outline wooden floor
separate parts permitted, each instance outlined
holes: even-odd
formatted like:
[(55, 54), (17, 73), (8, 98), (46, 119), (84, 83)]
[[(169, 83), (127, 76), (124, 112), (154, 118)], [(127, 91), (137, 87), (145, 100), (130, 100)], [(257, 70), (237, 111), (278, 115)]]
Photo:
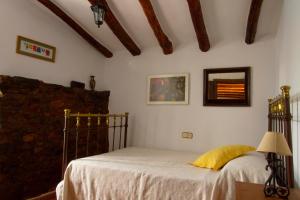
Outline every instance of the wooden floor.
[(51, 191), (51, 192), (46, 193), (36, 197), (28, 199), (26, 200), (56, 200), (56, 195), (55, 191)]

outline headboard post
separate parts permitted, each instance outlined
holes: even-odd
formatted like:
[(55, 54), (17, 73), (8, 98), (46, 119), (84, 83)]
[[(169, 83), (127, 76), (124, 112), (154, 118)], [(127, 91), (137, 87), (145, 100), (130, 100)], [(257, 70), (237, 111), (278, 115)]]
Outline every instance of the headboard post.
[(64, 177), (64, 173), (66, 168), (67, 163), (68, 163), (67, 159), (69, 158), (67, 158), (68, 152), (68, 131), (69, 121), (71, 110), (69, 109), (64, 109), (64, 131), (63, 129), (64, 136), (63, 151), (62, 168), (62, 178)]
[(272, 99), (268, 99), (268, 131), (272, 131), (272, 109), (271, 111), (272, 107)]
[[(127, 147), (128, 120), (129, 113), (110, 114), (92, 113), (71, 113), (71, 109), (64, 109), (64, 127), (63, 132), (64, 138), (63, 147), (62, 170), (62, 177), (63, 177), (68, 164), (71, 160), (80, 158), (99, 154), (108, 152), (110, 149), (109, 137), (110, 129), (112, 129), (112, 151), (115, 147), (115, 138), (117, 127), (119, 130), (119, 140), (116, 140), (116, 142), (119, 142), (119, 149)], [(113, 118), (113, 125), (110, 125), (110, 118)], [(122, 134), (124, 134), (124, 141), (122, 138)], [(119, 118), (121, 120), (116, 120)], [(118, 121), (120, 123), (115, 123)]]
[(124, 138), (125, 136), (124, 141), (124, 146), (126, 149), (127, 145), (127, 133), (128, 129), (127, 131), (128, 127), (128, 117), (129, 113), (127, 111), (125, 114), (125, 134)]
[[(291, 122), (292, 116), (290, 110), (290, 86), (286, 86), (286, 85), (280, 88), (282, 92), (283, 101), (283, 105), (285, 109), (283, 109), (284, 113), (283, 112), (284, 130), (284, 134), (286, 138), (288, 144), (292, 152), (293, 152), (292, 147), (292, 143)], [(292, 169), (289, 173), (288, 171), (288, 185), (291, 187), (295, 186), (294, 185), (294, 176), (293, 171)], [(288, 170), (293, 168), (293, 158), (291, 157), (287, 157), (286, 160), (287, 164), (287, 168)]]

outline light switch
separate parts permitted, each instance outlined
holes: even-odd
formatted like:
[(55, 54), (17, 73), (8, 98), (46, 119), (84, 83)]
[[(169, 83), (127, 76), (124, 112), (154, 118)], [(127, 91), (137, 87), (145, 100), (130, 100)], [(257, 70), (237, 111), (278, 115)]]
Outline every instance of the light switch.
[(184, 131), (183, 133), (182, 131), (181, 137), (187, 139), (192, 139), (193, 137), (193, 133), (192, 132)]

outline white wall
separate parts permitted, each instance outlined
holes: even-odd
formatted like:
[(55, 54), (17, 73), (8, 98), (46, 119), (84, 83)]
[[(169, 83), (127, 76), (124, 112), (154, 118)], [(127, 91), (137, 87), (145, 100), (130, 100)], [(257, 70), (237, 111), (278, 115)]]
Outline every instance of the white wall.
[[(203, 151), (219, 145), (239, 143), (257, 146), (262, 136), (267, 129), (267, 98), (275, 94), (276, 82), (276, 69), (274, 45), (274, 39), (268, 39), (260, 40), (252, 45), (248, 46), (244, 43), (241, 37), (238, 41), (232, 42), (225, 41), (214, 46), (211, 50), (206, 53), (202, 53), (199, 49), (196, 42), (181, 48), (177, 48), (172, 55), (164, 56), (160, 48), (155, 48), (144, 50), (140, 56), (136, 57), (128, 56), (128, 52), (120, 52), (112, 59), (106, 60), (105, 71), (105, 87), (111, 90), (110, 112), (120, 112), (129, 111), (131, 116), (130, 127), (131, 136), (130, 141), (132, 145), (163, 148), (182, 150)], [(203, 107), (202, 96), (203, 88), (203, 68), (230, 67), (239, 67), (242, 66), (252, 66), (252, 107)], [(184, 73), (186, 72), (190, 73), (190, 105), (146, 105), (146, 80), (148, 75), (175, 73)], [(195, 134), (192, 140), (183, 139), (179, 138), (182, 131), (191, 131)]]
[[(111, 90), (111, 97), (110, 108), (111, 112), (130, 112), (130, 142), (134, 145), (186, 150), (203, 151), (222, 144), (239, 143), (257, 145), (267, 127), (266, 106), (266, 99), (275, 94), (277, 69), (274, 67), (276, 63), (273, 38), (269, 35), (258, 37), (257, 42), (250, 46), (244, 45), (242, 33), (240, 38), (232, 38), (229, 34), (224, 34), (222, 40), (213, 39), (212, 49), (205, 54), (200, 51), (196, 42), (183, 46), (175, 46), (175, 52), (171, 55), (165, 56), (159, 47), (143, 50), (142, 56), (132, 57), (127, 51), (117, 52), (112, 59), (105, 59), (70, 28), (63, 22), (59, 20), (33, 0), (27, 1), (21, 0), (1, 1), (0, 11), (1, 15), (0, 22), (1, 31), (0, 44), (0, 74), (16, 75), (40, 79), (49, 82), (65, 85), (69, 85), (70, 80), (75, 80), (87, 82), (90, 74), (96, 75), (97, 89), (106, 89)], [(252, 106), (242, 108), (228, 107), (202, 107), (202, 72), (204, 68), (227, 67), (235, 66), (252, 66)], [(172, 73), (190, 72), (190, 105), (146, 105), (146, 79), (148, 75)], [(17, 35), (25, 36), (57, 47), (57, 59), (55, 64), (20, 55), (15, 53), (15, 44)], [(185, 140), (180, 138), (180, 132), (185, 130), (194, 132), (194, 140)], [(246, 28), (237, 26), (239, 30)]]
[[(286, 84), (291, 86), (291, 91), (292, 95), (300, 93), (300, 61), (299, 57), (300, 47), (300, 21), (299, 23), (300, 15), (300, 0), (291, 0), (287, 1), (284, 1), (283, 9), (279, 32), (277, 37), (278, 43), (278, 56), (279, 72), (278, 77), (280, 86)], [(297, 122), (297, 113), (299, 113), (299, 99), (298, 102), (293, 104), (292, 108), (293, 116), (292, 128), (293, 146), (293, 152), (295, 175), (295, 180), (297, 187), (300, 187), (300, 146), (300, 129), (299, 116)]]
[(292, 94), (299, 93), (300, 91), (300, 77), (299, 79), (300, 71), (300, 61), (299, 57), (300, 47), (300, 37), (299, 39), (300, 31), (300, 21), (299, 23), (300, 15), (299, 11), (300, 7), (300, 0), (290, 0), (288, 1), (284, 1), (283, 11), (280, 25), (279, 32), (277, 37), (278, 41), (279, 67), (279, 85), (287, 84), (291, 85), (292, 89)]
[[(104, 58), (99, 52), (94, 50), (91, 46), (61, 20), (40, 5), (34, 0), (6, 0), (1, 2), (0, 11), (1, 15), (0, 20), (0, 25), (1, 29), (0, 36), (0, 74), (15, 76), (21, 76), (38, 79), (42, 80), (46, 82), (60, 84), (68, 86), (71, 80), (81, 81), (86, 83), (86, 88), (88, 88), (89, 75), (96, 75), (97, 89), (101, 89), (101, 83), (102, 77), (101, 68)], [(21, 55), (15, 53), (16, 49), (16, 41), (17, 35), (20, 35), (55, 46), (57, 49), (56, 63), (52, 63)]]

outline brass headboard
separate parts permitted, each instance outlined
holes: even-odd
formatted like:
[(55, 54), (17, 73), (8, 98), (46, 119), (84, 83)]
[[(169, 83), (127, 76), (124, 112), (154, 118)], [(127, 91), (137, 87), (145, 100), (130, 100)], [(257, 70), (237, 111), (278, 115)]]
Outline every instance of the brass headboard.
[[(64, 131), (63, 129), (64, 136), (63, 148), (62, 171), (62, 178), (69, 161), (75, 159), (95, 155), (108, 152), (110, 150), (125, 148), (127, 145), (127, 139), (128, 119), (129, 113), (119, 114), (103, 114), (81, 113), (71, 113), (71, 109), (64, 109)], [(112, 135), (108, 134), (112, 132)], [(122, 138), (122, 133), (124, 135)]]
[[(290, 87), (288, 86), (283, 86), (279, 89), (281, 89), (281, 94), (273, 99), (269, 99), (269, 104), (268, 125), (268, 129), (269, 131), (278, 132), (284, 134), (284, 135), (291, 150), (292, 152), (292, 143), (291, 124), (292, 116), (290, 110)], [(289, 187), (293, 187), (294, 185), (294, 178), (293, 161), (292, 157), (287, 157), (281, 156), (281, 157), (283, 161), (283, 166), (287, 169), (285, 174), (285, 170), (281, 169), (283, 170), (279, 173)]]

